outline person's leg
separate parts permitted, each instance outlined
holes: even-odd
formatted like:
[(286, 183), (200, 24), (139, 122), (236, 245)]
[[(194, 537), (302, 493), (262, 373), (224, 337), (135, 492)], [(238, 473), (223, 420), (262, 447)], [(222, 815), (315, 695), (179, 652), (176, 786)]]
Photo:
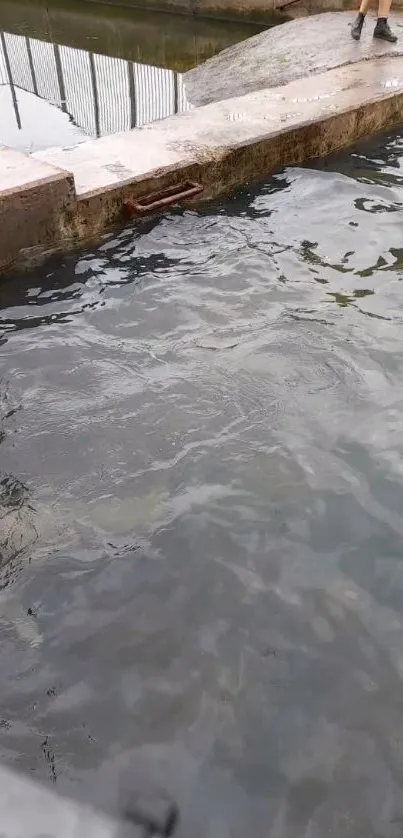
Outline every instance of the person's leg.
[(389, 14), (391, 6), (391, 0), (379, 0), (378, 13), (378, 18), (387, 18)]
[[(354, 39), (358, 41), (360, 39), (366, 13), (370, 4), (370, 0), (362, 0), (359, 11), (358, 15), (353, 25), (351, 30), (351, 34)], [(383, 0), (379, 0), (380, 3)]]
[(385, 40), (391, 43), (395, 43), (397, 41), (397, 37), (391, 30), (387, 20), (391, 5), (391, 0), (379, 0), (378, 13), (378, 18), (374, 33), (374, 37), (380, 39)]

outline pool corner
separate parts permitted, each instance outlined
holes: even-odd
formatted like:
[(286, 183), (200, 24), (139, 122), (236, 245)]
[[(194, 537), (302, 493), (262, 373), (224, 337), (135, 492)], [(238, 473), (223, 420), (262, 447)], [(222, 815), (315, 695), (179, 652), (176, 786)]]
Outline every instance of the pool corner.
[(31, 156), (0, 146), (0, 271), (17, 262), (23, 261), (23, 254), (38, 248), (42, 250), (53, 247), (56, 241), (62, 239), (66, 213), (75, 209), (76, 199), (73, 175), (50, 164), (36, 159)]

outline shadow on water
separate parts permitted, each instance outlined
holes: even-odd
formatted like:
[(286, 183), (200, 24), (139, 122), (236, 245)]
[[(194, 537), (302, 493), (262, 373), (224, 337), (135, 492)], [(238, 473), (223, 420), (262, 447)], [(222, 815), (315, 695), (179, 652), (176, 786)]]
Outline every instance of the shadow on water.
[[(0, 470), (0, 590), (6, 588), (11, 582), (15, 580), (22, 569), (23, 558), (28, 556), (38, 537), (34, 521), (34, 509), (30, 501), (30, 494), (26, 485), (20, 480), (11, 474), (6, 474)], [(10, 387), (5, 382), (0, 380), (0, 445), (5, 442), (7, 435), (13, 431), (9, 428), (21, 406), (14, 402), (10, 393)]]
[(403, 153), (403, 137), (394, 133), (368, 139), (351, 150), (331, 155), (329, 157), (314, 161), (309, 167), (328, 172), (336, 170), (365, 184), (379, 185), (385, 187), (402, 186), (402, 176), (400, 172)]
[[(77, 315), (103, 305), (103, 297), (108, 289), (134, 283), (141, 283), (142, 278), (162, 274), (174, 269), (178, 260), (166, 256), (162, 253), (152, 253), (140, 258), (136, 256), (132, 229), (127, 229), (111, 236), (105, 236), (105, 244), (96, 250), (95, 260), (75, 253), (49, 259), (46, 264), (46, 273), (42, 276), (37, 275), (34, 287), (31, 273), (22, 274), (15, 283), (15, 276), (2, 279), (0, 286), (0, 345), (6, 341), (12, 332), (48, 325), (68, 323)], [(143, 231), (153, 226), (153, 222), (142, 224), (135, 237), (141, 236)]]
[(379, 139), (308, 167), (282, 170), (261, 186), (195, 212), (174, 211), (143, 226), (107, 235), (98, 248), (71, 255), (0, 286), (1, 329), (0, 360), (7, 383), (7, 402), (22, 408), (2, 421), (1, 463), (5, 508), (32, 505), (37, 538), (17, 574), (1, 592), (0, 635), (1, 702), (0, 751), (2, 760), (66, 793), (115, 812), (121, 779), (163, 787), (180, 804), (182, 836), (323, 836), (399, 838), (403, 814), (402, 678), (403, 610), (403, 391), (401, 225), (399, 207), (403, 199), (401, 134)]

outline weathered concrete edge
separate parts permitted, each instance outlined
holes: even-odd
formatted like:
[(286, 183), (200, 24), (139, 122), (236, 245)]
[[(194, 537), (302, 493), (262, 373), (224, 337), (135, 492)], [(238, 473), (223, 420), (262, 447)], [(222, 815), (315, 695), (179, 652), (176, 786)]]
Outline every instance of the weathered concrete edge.
[[(69, 234), (64, 228), (66, 213), (77, 210), (77, 201), (73, 174), (48, 165), (43, 169), (55, 171), (0, 191), (0, 273), (13, 267), (17, 269), (25, 263), (24, 253), (30, 251), (39, 254), (49, 245), (59, 247)], [(18, 155), (25, 164), (25, 155)]]
[(347, 108), (342, 112), (323, 117), (314, 123), (307, 120), (296, 127), (273, 131), (242, 143), (220, 149), (203, 150), (204, 160), (181, 165), (175, 164), (144, 174), (128, 182), (81, 196), (77, 203), (72, 240), (76, 242), (98, 236), (112, 225), (124, 221), (122, 209), (125, 202), (134, 198), (140, 198), (155, 190), (178, 184), (186, 179), (199, 181), (204, 188), (201, 198), (188, 202), (186, 206), (192, 205), (226, 196), (237, 188), (256, 183), (279, 167), (299, 164), (308, 160), (324, 156), (367, 136), (377, 133), (401, 121), (403, 113), (403, 91), (399, 94), (393, 93), (382, 99), (374, 98), (358, 108), (354, 106)]
[[(12, 187), (0, 190), (0, 202), (11, 197), (16, 196), (22, 197), (24, 195), (29, 195), (30, 192), (36, 192), (42, 187), (52, 184), (65, 184), (67, 179), (69, 182), (69, 188), (71, 191), (71, 198), (75, 199), (76, 195), (74, 185), (74, 175), (66, 170), (59, 170), (55, 167), (52, 167), (55, 169), (54, 173), (44, 177), (40, 177), (25, 184)], [(47, 165), (51, 168), (51, 164)]]
[[(14, 267), (23, 267), (52, 252), (77, 246), (77, 244), (96, 240), (110, 227), (124, 221), (124, 202), (142, 197), (152, 191), (178, 184), (185, 179), (196, 180), (203, 185), (202, 201), (223, 197), (236, 188), (255, 183), (279, 167), (298, 164), (333, 152), (367, 136), (375, 134), (401, 122), (403, 114), (403, 91), (393, 90), (380, 96), (373, 96), (364, 103), (345, 107), (337, 113), (321, 115), (316, 121), (305, 120), (296, 126), (286, 126), (222, 148), (200, 146), (200, 157), (190, 161), (188, 156), (181, 162), (161, 167), (111, 186), (84, 194), (74, 201), (70, 195), (66, 205), (60, 204), (52, 214), (52, 220), (39, 241), (32, 242), (33, 247), (23, 247), (11, 258), (0, 260), (0, 273)], [(56, 224), (54, 216), (60, 214)], [(243, 97), (247, 101), (250, 94)]]

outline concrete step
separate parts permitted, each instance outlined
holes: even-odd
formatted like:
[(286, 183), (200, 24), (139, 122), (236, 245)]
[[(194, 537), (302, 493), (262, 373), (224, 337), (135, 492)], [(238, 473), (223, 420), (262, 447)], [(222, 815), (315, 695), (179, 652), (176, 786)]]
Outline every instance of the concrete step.
[(46, 247), (63, 238), (65, 226), (68, 221), (66, 214), (74, 210), (76, 202), (73, 176), (68, 172), (28, 155), (0, 146), (0, 271), (17, 261), (20, 265), (28, 251), (32, 257), (33, 251)]

